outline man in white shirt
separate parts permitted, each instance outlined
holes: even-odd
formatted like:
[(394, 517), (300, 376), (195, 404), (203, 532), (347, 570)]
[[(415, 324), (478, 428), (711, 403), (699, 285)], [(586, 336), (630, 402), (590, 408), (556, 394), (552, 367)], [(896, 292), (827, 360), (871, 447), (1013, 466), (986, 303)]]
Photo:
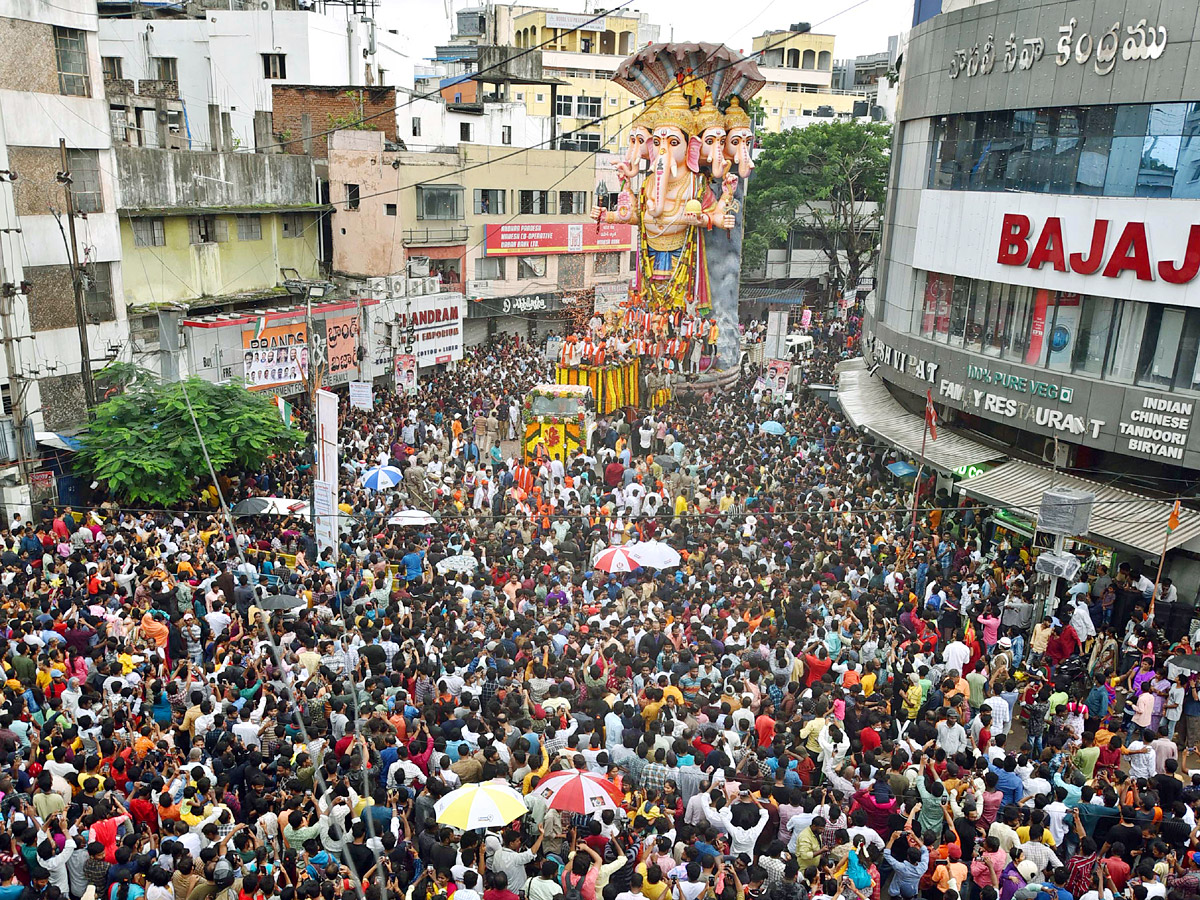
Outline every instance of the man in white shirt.
[(971, 650), (955, 634), (955, 639), (944, 646), (943, 657), (947, 670), (953, 670), (961, 674), (966, 672), (971, 656)]

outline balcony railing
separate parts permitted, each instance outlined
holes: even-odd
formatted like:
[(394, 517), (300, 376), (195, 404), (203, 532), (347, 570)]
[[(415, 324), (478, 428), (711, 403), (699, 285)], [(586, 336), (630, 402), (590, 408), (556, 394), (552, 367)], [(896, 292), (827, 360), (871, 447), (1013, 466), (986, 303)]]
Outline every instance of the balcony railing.
[(465, 226), (459, 227), (426, 228), (418, 229), (405, 229), (402, 234), (402, 241), (405, 246), (415, 246), (465, 243), (469, 235), (469, 229)]

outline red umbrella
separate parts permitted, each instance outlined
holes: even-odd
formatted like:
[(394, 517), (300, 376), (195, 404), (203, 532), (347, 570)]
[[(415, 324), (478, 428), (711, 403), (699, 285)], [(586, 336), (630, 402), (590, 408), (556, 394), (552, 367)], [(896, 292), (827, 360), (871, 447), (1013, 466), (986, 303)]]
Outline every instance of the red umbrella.
[(549, 774), (540, 781), (536, 789), (537, 793), (545, 799), (548, 806), (565, 811), (583, 814), (589, 814), (605, 808), (618, 809), (623, 798), (622, 792), (612, 783), (593, 773), (577, 770), (566, 770)]

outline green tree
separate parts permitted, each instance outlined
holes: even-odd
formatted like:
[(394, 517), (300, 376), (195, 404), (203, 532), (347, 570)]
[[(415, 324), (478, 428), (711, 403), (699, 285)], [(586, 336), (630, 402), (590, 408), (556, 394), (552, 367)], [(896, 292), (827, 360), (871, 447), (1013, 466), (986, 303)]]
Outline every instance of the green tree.
[(853, 290), (861, 273), (871, 266), (878, 248), (879, 230), (890, 161), (891, 128), (888, 124), (832, 121), (764, 136), (748, 191), (742, 264), (744, 274), (762, 267), (769, 248), (786, 245), (790, 232), (799, 225), (812, 234), (829, 261), (831, 272), (847, 290)]
[(215, 384), (196, 378), (165, 385), (122, 371), (123, 391), (96, 407), (95, 419), (81, 438), (83, 446), (76, 460), (96, 479), (106, 484), (115, 497), (125, 502), (171, 505), (195, 493), (196, 480), (206, 484), (210, 481), (203, 450), (187, 406), (189, 400), (216, 473), (257, 469), (270, 454), (292, 447), (302, 438), (299, 432), (283, 424), (277, 408), (269, 396), (248, 391), (240, 381)]

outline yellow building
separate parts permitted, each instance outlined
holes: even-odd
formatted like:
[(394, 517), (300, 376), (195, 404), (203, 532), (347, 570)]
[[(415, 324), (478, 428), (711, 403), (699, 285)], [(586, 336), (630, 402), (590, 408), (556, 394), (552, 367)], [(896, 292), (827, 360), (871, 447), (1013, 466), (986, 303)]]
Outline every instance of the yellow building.
[(133, 308), (165, 303), (191, 304), (225, 296), (274, 291), (283, 278), (282, 270), (295, 270), (301, 278), (319, 279), (317, 213), (304, 209), (293, 211), (263, 211), (257, 208), (238, 211), (227, 209), (183, 210), (141, 211), (120, 218), (122, 252), (130, 274), (124, 281), (125, 302)]
[(542, 45), (542, 64), (545, 77), (559, 79), (567, 83), (558, 87), (556, 108), (552, 108), (549, 87), (533, 86), (517, 89), (515, 99), (524, 101), (531, 115), (558, 115), (558, 131), (562, 140), (574, 143), (578, 149), (595, 151), (604, 148), (616, 151), (624, 144), (625, 131), (641, 108), (638, 99), (611, 80), (619, 64), (640, 46), (658, 39), (658, 26), (651, 25), (645, 15), (610, 15), (587, 25), (587, 30), (574, 30), (595, 18), (594, 14), (571, 14), (539, 9), (524, 12), (512, 18), (512, 44), (520, 49)]
[(832, 90), (835, 36), (831, 35), (789, 30), (768, 32), (753, 39), (752, 48), (759, 55), (759, 68), (767, 82), (756, 98), (760, 112), (758, 126), (761, 132), (775, 132), (798, 124), (799, 118), (822, 114), (842, 116), (852, 113), (855, 100), (863, 100), (863, 95)]
[(166, 304), (189, 306), (220, 305), (223, 298), (245, 299), (257, 293), (274, 294), (285, 280), (320, 278), (319, 251), (322, 213), (329, 209), (315, 202), (315, 167), (310, 157), (283, 155), (215, 153), (118, 146), (116, 150), (120, 189), (119, 213), (122, 254), (128, 276), (123, 281), (125, 305), (138, 310)]

